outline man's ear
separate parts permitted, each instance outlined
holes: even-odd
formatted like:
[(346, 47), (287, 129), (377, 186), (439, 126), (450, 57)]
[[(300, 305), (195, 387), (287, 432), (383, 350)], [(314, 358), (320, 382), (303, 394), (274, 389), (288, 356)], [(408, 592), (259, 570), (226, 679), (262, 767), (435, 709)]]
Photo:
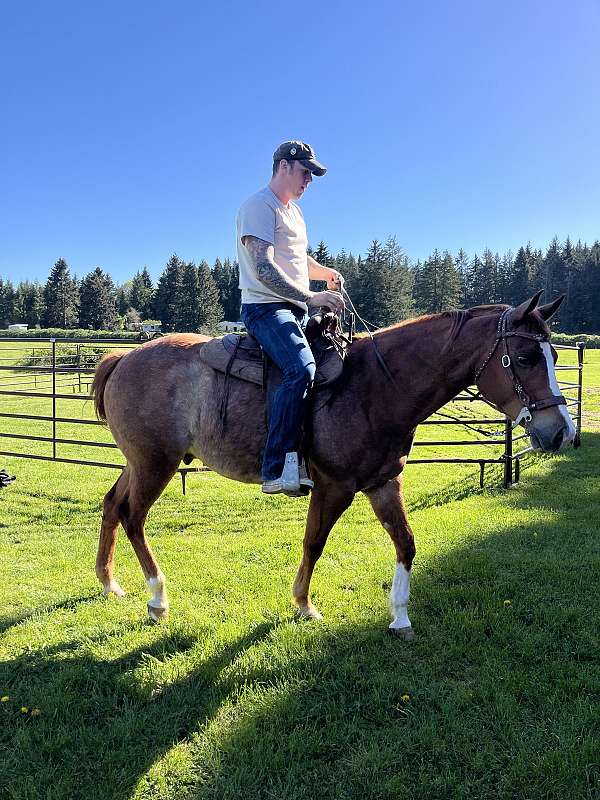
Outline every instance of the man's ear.
[(537, 309), (543, 319), (547, 321), (554, 315), (562, 303), (566, 295), (560, 295), (556, 300), (551, 303), (540, 306)]
[(544, 290), (539, 290), (535, 295), (518, 306), (515, 309), (511, 315), (512, 322), (517, 324), (525, 320), (525, 319), (537, 306), (539, 300)]

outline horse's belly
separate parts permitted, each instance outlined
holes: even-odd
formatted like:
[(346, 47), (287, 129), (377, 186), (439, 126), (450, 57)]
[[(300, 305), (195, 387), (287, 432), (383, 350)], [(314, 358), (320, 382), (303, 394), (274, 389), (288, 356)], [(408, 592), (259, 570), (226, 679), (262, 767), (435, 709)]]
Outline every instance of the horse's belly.
[(262, 454), (266, 437), (265, 415), (263, 393), (259, 386), (230, 378), (229, 397), (225, 419), (222, 418), (222, 402), (224, 387), (224, 377), (210, 370), (211, 374), (203, 375), (198, 423), (189, 452), (201, 460), (204, 464), (220, 474), (235, 480), (251, 483), (260, 483), (260, 477)]

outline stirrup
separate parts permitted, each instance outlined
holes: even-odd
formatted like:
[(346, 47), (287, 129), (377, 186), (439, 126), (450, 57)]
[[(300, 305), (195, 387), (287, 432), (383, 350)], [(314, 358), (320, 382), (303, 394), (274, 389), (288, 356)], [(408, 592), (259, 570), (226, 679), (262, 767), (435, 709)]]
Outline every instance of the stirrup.
[(264, 481), (261, 488), (263, 492), (269, 494), (284, 493), (289, 496), (304, 496), (308, 494), (314, 485), (313, 481), (309, 478), (305, 467), (303, 463), (299, 462), (298, 453), (294, 452), (286, 453), (283, 470), (280, 477), (272, 480)]

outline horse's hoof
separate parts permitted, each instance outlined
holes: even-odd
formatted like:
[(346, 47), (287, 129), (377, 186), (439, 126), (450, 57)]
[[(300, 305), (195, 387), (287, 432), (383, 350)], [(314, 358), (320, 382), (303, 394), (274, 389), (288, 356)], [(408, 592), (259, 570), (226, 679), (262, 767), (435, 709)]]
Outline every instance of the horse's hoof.
[(406, 641), (412, 641), (415, 637), (414, 631), (411, 625), (406, 627), (398, 628), (388, 627), (388, 633), (396, 638)]
[(121, 598), (126, 595), (125, 591), (122, 589), (116, 581), (112, 581), (109, 585), (104, 587), (103, 594), (104, 597), (107, 598), (112, 594), (117, 598)]
[(298, 608), (297, 613), (298, 617), (304, 619), (319, 620), (323, 620), (323, 615), (313, 606), (307, 606)]
[(168, 615), (169, 607), (157, 607), (153, 606), (148, 603), (147, 608), (149, 619), (153, 622), (157, 623), (165, 619)]

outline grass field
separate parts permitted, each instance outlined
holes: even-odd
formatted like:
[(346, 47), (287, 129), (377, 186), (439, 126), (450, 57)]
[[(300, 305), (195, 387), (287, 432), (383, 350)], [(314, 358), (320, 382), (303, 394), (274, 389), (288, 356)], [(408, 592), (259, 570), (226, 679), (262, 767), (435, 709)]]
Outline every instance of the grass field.
[[(407, 498), (418, 549), (412, 586), (411, 617), (418, 638), (410, 644), (387, 637), (387, 601), (394, 565), (392, 546), (362, 495), (336, 526), (313, 578), (314, 601), (325, 615), (324, 623), (296, 623), (289, 600), (290, 585), (299, 561), (307, 501), (263, 497), (256, 487), (235, 484), (209, 472), (189, 479), (186, 497), (174, 480), (150, 514), (147, 532), (170, 587), (171, 619), (157, 627), (145, 623), (146, 595), (139, 567), (124, 535), (118, 545), (116, 574), (129, 594), (122, 601), (103, 601), (93, 571), (102, 497), (116, 477), (114, 471), (7, 458), (4, 463), (19, 479), (0, 495), (0, 797), (15, 800), (247, 798), (405, 798), (410, 800), (600, 798), (600, 644), (598, 640), (600, 534), (600, 350), (586, 353), (585, 430), (582, 447), (559, 456), (530, 458), (520, 485), (509, 492), (477, 489), (474, 467), (408, 465), (406, 477)], [(2, 410), (24, 408), (23, 402), (1, 397)], [(25, 421), (13, 420), (11, 428), (32, 431)], [(72, 400), (73, 416), (81, 415), (82, 401)], [(109, 441), (103, 428), (89, 428), (93, 435)]]

